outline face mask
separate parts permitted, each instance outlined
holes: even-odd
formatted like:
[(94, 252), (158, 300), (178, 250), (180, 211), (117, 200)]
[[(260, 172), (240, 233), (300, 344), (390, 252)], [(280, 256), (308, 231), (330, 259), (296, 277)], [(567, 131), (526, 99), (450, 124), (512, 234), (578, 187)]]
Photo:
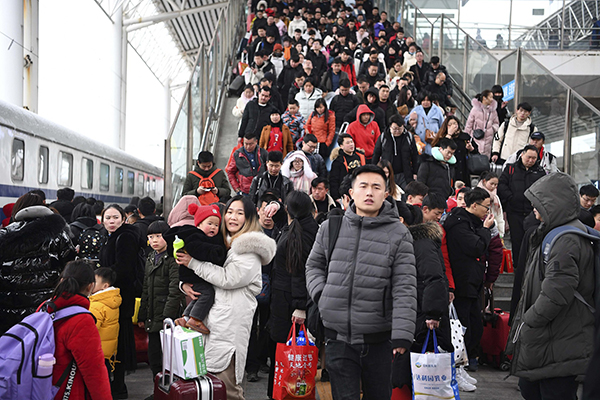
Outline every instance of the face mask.
[(501, 102), (503, 97), (501, 96), (495, 96), (493, 97), (495, 101), (496, 99), (496, 102)]

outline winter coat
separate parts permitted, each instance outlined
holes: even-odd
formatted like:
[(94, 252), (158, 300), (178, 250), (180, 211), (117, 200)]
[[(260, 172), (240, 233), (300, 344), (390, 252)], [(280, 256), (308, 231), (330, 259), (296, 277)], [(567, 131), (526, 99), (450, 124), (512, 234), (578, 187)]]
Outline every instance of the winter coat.
[[(428, 154), (422, 154), (420, 164), (417, 175), (417, 181), (421, 182), (428, 186), (429, 192), (438, 194), (445, 199), (452, 195), (454, 193), (453, 186), (454, 178), (453, 180), (454, 170), (452, 164), (451, 166), (452, 159), (447, 162), (440, 161), (433, 156)], [(439, 152), (439, 148), (435, 147), (432, 151), (434, 155)]]
[(327, 122), (324, 115), (319, 116), (316, 111), (312, 112), (307, 120), (306, 127), (306, 132), (315, 135), (319, 143), (325, 143), (327, 147), (331, 146), (335, 137), (336, 123), (336, 117), (333, 111), (327, 110), (328, 115)]
[[(96, 327), (93, 315), (85, 313), (55, 322), (54, 326), (55, 346), (54, 356), (56, 360), (53, 370), (52, 382), (55, 386), (62, 375), (74, 358), (77, 366), (73, 382), (72, 389), (69, 399), (76, 400), (92, 399), (97, 400), (112, 400), (110, 383), (105, 364), (100, 336)], [(62, 296), (52, 301), (56, 307), (53, 311), (75, 305), (90, 309), (90, 300), (82, 295), (76, 294), (68, 298)], [(64, 380), (54, 399), (62, 399), (68, 380)]]
[(333, 97), (330, 104), (329, 109), (335, 113), (336, 129), (340, 128), (344, 121), (344, 117), (350, 112), (357, 107), (360, 103), (356, 95), (350, 93), (346, 97), (339, 94)]
[(437, 69), (433, 69), (430, 63), (430, 67), (427, 73), (425, 82), (422, 82), (423, 85), (426, 86), (434, 83), (437, 76), (442, 71), (446, 76), (445, 86), (449, 95), (452, 96), (453, 90), (451, 81), (450, 76), (447, 69), (444, 65), (440, 64)]
[(300, 113), (292, 115), (288, 111), (284, 111), (286, 112), (282, 116), (282, 120), (284, 124), (288, 127), (292, 136), (292, 141), (295, 146), (297, 142), (304, 134), (305, 119)]
[[(467, 160), (470, 154), (477, 154), (479, 153), (477, 144), (470, 135), (464, 132), (461, 132), (457, 135), (453, 139), (457, 146), (454, 156), (456, 159), (456, 163), (454, 166), (454, 177), (455, 181), (460, 180), (464, 182), (467, 186), (471, 185), (470, 181), (471, 179), (468, 167)], [(466, 148), (468, 142), (470, 141), (474, 149), (471, 153)]]
[(531, 118), (529, 116), (521, 126), (517, 126), (516, 114), (509, 119), (510, 120), (504, 122), (497, 130), (497, 134), (493, 141), (492, 152), (493, 155), (499, 155), (500, 159), (506, 160), (514, 153), (524, 148), (528, 143), (530, 134), (537, 131), (537, 127), (533, 126)]
[[(375, 144), (380, 134), (380, 130), (378, 125), (374, 120), (375, 114), (367, 105), (362, 104), (358, 106), (356, 113), (356, 120), (348, 125), (347, 133), (351, 135), (355, 143), (355, 147), (364, 150), (366, 159), (371, 159), (373, 155)], [(371, 115), (370, 119), (367, 124), (363, 124), (360, 120), (360, 116), (366, 113)]]
[[(289, 179), (295, 189), (309, 194), (311, 190), (311, 181), (318, 176), (312, 170), (311, 164), (306, 155), (302, 150), (297, 150), (289, 155), (284, 161), (281, 170), (281, 174)], [(292, 168), (293, 167), (292, 162), (297, 159), (301, 159), (303, 162), (303, 169), (299, 171), (293, 171)]]
[(497, 103), (494, 99), (491, 104), (486, 107), (478, 100), (475, 98), (471, 100), (472, 107), (467, 120), (464, 131), (473, 137), (473, 131), (479, 129), (483, 130), (485, 134), (482, 139), (474, 139), (478, 146), (479, 153), (490, 157), (492, 152), (492, 143), (499, 126), (498, 117), (496, 110)]
[[(243, 74), (245, 79), (245, 83), (254, 85), (259, 84), (261, 80), (268, 72), (275, 73), (275, 69), (273, 64), (269, 61), (264, 61), (260, 66), (253, 62), (251, 63), (249, 67), (245, 69)], [(254, 67), (256, 70), (256, 74), (253, 70)]]
[(356, 72), (354, 60), (351, 56), (346, 63), (342, 62), (341, 67), (342, 71), (346, 72), (349, 78), (351, 85), (354, 86), (357, 84), (356, 77)]
[(311, 94), (306, 93), (303, 88), (296, 94), (295, 98), (299, 104), (299, 111), (307, 121), (309, 117), (314, 110), (314, 105), (317, 99), (322, 98), (322, 92), (320, 88), (315, 87)]
[[(252, 181), (249, 194), (254, 204), (258, 205), (258, 203), (263, 194), (268, 190), (272, 189), (277, 190), (283, 203), (284, 203), (287, 196), (293, 189), (293, 185), (289, 178), (280, 173), (276, 178), (269, 176), (269, 172), (266, 171), (261, 174), (256, 176)], [(274, 186), (271, 186), (273, 182)]]
[(455, 207), (448, 215), (443, 224), (446, 234), (446, 239), (448, 254), (455, 286), (454, 292), (456, 296), (470, 298), (477, 298), (482, 290), (486, 265), (482, 258), (486, 252), (491, 239), (491, 231), (483, 226), (482, 221), (476, 216), (470, 213), (465, 208)]
[(21, 210), (15, 216), (15, 221), (0, 231), (0, 335), (25, 317), (35, 311), (38, 305), (49, 298), (54, 288), (58, 284), (60, 275), (66, 263), (75, 257), (75, 252), (69, 236), (69, 229), (64, 219), (44, 206), (32, 206)]
[(299, 72), (303, 72), (302, 64), (298, 64), (297, 68), (292, 68), (288, 60), (285, 64), (283, 69), (279, 76), (278, 75), (277, 85), (282, 96), (282, 100), (287, 104), (289, 90), (293, 84), (296, 76)]
[(325, 162), (322, 156), (316, 152), (311, 154), (303, 151), (305, 156), (307, 157), (310, 162), (312, 171), (318, 176), (327, 177), (327, 170)]
[(416, 175), (418, 171), (419, 157), (415, 142), (412, 134), (406, 130), (398, 137), (393, 136), (388, 128), (378, 139), (375, 145), (372, 161), (373, 164), (378, 164), (382, 159), (390, 162), (392, 166), (397, 165), (401, 166), (401, 169), (394, 168), (394, 175), (397, 176), (396, 182), (399, 182), (400, 174), (404, 175), (404, 179), (407, 184), (414, 181), (413, 175)]
[[(333, 198), (329, 193), (326, 194), (327, 206), (327, 212), (331, 211), (333, 209), (338, 207), (338, 205)], [(317, 212), (318, 212), (317, 204), (316, 203), (312, 194), (311, 193), (310, 197), (314, 207), (316, 213)]]
[[(560, 171), (557, 165), (557, 158), (551, 153), (547, 151), (543, 145), (538, 154), (538, 159), (541, 167), (545, 170), (547, 174), (554, 172), (560, 172)], [(521, 149), (507, 158), (503, 166), (503, 169), (508, 165), (515, 163), (520, 159), (523, 149)]]
[[(377, 89), (373, 88), (369, 88), (364, 95), (364, 104), (374, 113), (374, 120), (377, 124), (380, 131), (384, 131), (387, 127), (386, 113), (379, 105), (379, 97)], [(351, 123), (359, 119), (358, 108), (363, 104), (359, 104), (344, 117), (344, 122)], [(376, 96), (376, 99), (374, 103), (368, 103), (366, 100), (368, 92)]]
[(74, 208), (75, 207), (71, 201), (63, 200), (57, 200), (51, 203), (50, 203), (48, 207), (56, 209), (59, 213), (66, 221), (68, 223), (72, 222), (71, 219), (71, 215)]
[(249, 193), (250, 186), (253, 178), (262, 172), (265, 171), (268, 152), (261, 147), (257, 146), (255, 150), (258, 164), (258, 168), (253, 168), (249, 160), (244, 151), (244, 147), (241, 147), (234, 152), (226, 168), (226, 172), (232, 187), (233, 187), (236, 192), (241, 190), (244, 193)]
[(171, 228), (179, 226), (188, 225), (195, 226), (194, 218), (195, 217), (188, 212), (188, 208), (190, 204), (195, 204), (199, 206), (201, 205), (195, 195), (184, 195), (178, 202), (169, 214), (168, 220), (168, 224)]
[[(321, 77), (320, 86), (319, 86), (322, 90), (324, 92), (334, 92), (332, 78), (333, 71), (330, 69), (323, 73)], [(339, 89), (339, 82), (344, 79), (349, 79), (349, 77), (347, 73), (343, 71), (340, 71), (339, 76), (338, 87)]]
[(236, 104), (232, 110), (232, 113), (234, 117), (238, 118), (242, 118), (243, 114), (243, 113), (248, 102), (253, 100), (257, 97), (253, 94), (251, 98), (247, 98), (243, 92), (240, 97), (236, 102)]
[(259, 105), (257, 98), (248, 102), (244, 110), (244, 111), (238, 132), (238, 138), (243, 138), (248, 133), (254, 133), (255, 137), (260, 137), (263, 127), (270, 124), (270, 115), (274, 112), (280, 112), (274, 106), (269, 103), (265, 105)]
[(546, 175), (545, 171), (542, 169), (537, 161), (531, 168), (526, 169), (521, 160), (514, 164), (508, 165), (503, 171), (499, 179), (498, 189), (498, 195), (502, 203), (504, 210), (508, 212), (523, 214), (523, 217), (533, 211), (530, 201), (525, 196), (525, 191), (536, 181)]
[(234, 240), (227, 255), (227, 259), (223, 267), (206, 262), (202, 262), (192, 259), (189, 266), (196, 274), (214, 286), (215, 290), (215, 302), (204, 322), (211, 333), (205, 337), (205, 353), (207, 368), (211, 373), (218, 373), (224, 371), (229, 365), (234, 354), (236, 383), (241, 384), (243, 378), (253, 317), (257, 306), (256, 296), (261, 292), (262, 286), (261, 266), (269, 263), (275, 255), (276, 249), (276, 242), (261, 232), (249, 232), (241, 235)]
[(147, 250), (147, 254), (151, 249), (148, 243), (147, 238), (147, 234), (148, 228), (150, 224), (156, 221), (162, 221), (163, 219), (162, 217), (155, 215), (149, 215), (137, 220), (133, 225), (134, 227), (138, 229), (139, 233), (138, 234)]
[(425, 112), (424, 108), (420, 105), (416, 106), (405, 118), (405, 124), (407, 124), (410, 118), (410, 114), (416, 113), (418, 117), (417, 121), (417, 125), (414, 133), (419, 136), (422, 142), (426, 144), (424, 151), (427, 154), (431, 154), (432, 145), (425, 141), (426, 128), (436, 133), (438, 132), (445, 119), (444, 113), (442, 109), (434, 104), (433, 103), (428, 113)]
[(554, 173), (541, 179), (530, 187), (525, 194), (540, 214), (543, 221), (531, 237), (522, 293), (512, 325), (506, 352), (513, 355), (510, 373), (533, 381), (557, 377), (584, 375), (593, 351), (594, 315), (583, 302), (575, 298), (575, 292), (579, 293), (588, 304), (594, 304), (595, 279), (594, 266), (594, 253), (589, 240), (573, 234), (567, 234), (559, 238), (552, 246), (547, 264), (543, 262), (541, 245), (545, 235), (555, 228), (564, 225), (571, 225), (585, 232), (585, 226), (578, 220), (579, 202), (576, 182), (569, 176), (561, 173)]
[[(231, 193), (230, 186), (224, 171), (220, 169), (212, 178), (214, 185), (218, 190), (217, 196), (221, 202), (225, 202), (229, 197)], [(200, 183), (200, 178), (188, 171), (183, 187), (182, 192), (183, 195), (192, 195), (198, 197), (197, 189)], [(202, 169), (196, 164), (194, 167), (194, 172), (201, 175), (202, 177), (207, 178), (218, 168), (214, 165), (208, 172)]]
[(70, 227), (71, 233), (72, 241), (75, 246), (78, 244), (79, 238), (84, 229), (97, 226), (98, 230), (103, 229), (103, 226), (100, 224), (98, 224), (98, 220), (94, 217), (87, 217), (79, 217), (74, 221), (69, 224), (69, 229)]
[[(289, 153), (294, 150), (293, 141), (290, 130), (287, 125), (281, 123), (279, 128), (281, 129), (283, 149), (282, 153), (284, 157)], [(272, 126), (271, 125), (267, 125), (262, 129), (259, 141), (259, 146), (265, 150), (268, 148)]]
[(378, 216), (374, 217), (361, 217), (356, 214), (353, 201), (344, 215), (337, 242), (328, 264), (326, 260), (329, 240), (329, 221), (325, 221), (320, 228), (306, 266), (306, 281), (309, 295), (318, 306), (326, 331), (327, 337), (353, 344), (378, 343), (391, 339), (393, 348), (409, 348), (414, 338), (417, 303), (417, 288), (415, 262), (411, 236), (405, 226), (400, 222), (397, 208), (385, 200)]
[(119, 327), (119, 307), (121, 303), (120, 289), (112, 287), (110, 287), (93, 294), (89, 296), (90, 306), (89, 308), (96, 320), (96, 326), (100, 336), (103, 354), (106, 359), (110, 359), (116, 354), (117, 350)]
[(275, 342), (282, 343), (286, 342), (291, 328), (291, 321), (292, 313), (297, 309), (306, 311), (307, 294), (305, 268), (306, 261), (312, 249), (319, 226), (311, 215), (298, 220), (302, 227), (302, 235), (300, 239), (302, 243), (302, 253), (300, 259), (301, 271), (293, 275), (288, 271), (287, 256), (287, 251), (289, 231), (289, 225), (284, 227), (277, 243), (277, 249), (271, 273), (271, 286), (272, 290), (271, 309), (268, 325), (271, 337)]
[(155, 261), (156, 251), (153, 251), (148, 257), (146, 263), (143, 289), (138, 317), (138, 321), (144, 322), (146, 331), (151, 333), (158, 332), (162, 329), (164, 319), (168, 318), (175, 319), (181, 316), (185, 303), (184, 304), (185, 297), (179, 289), (179, 267), (172, 255), (167, 251), (162, 254), (157, 262)]
[(342, 151), (339, 147), (332, 150), (330, 157), (332, 161), (329, 179), (331, 192), (331, 196), (335, 199), (339, 199), (341, 196), (339, 192), (339, 188), (342, 181), (345, 176), (351, 173), (356, 168), (366, 164), (366, 158), (362, 150), (355, 151), (352, 155), (348, 155)]
[(504, 214), (501, 201), (497, 194), (497, 189), (491, 192), (484, 186), (483, 181), (480, 181), (477, 186), (477, 187), (481, 188), (485, 190), (490, 194), (491, 200), (491, 205), (490, 212), (494, 215), (494, 219), (500, 235), (503, 237), (505, 233), (505, 225)]
[(394, 104), (389, 98), (386, 102), (383, 102), (381, 100), (379, 106), (383, 111), (384, 109), (386, 126), (387, 128), (390, 124), (390, 121), (392, 117), (399, 114), (398, 110)]

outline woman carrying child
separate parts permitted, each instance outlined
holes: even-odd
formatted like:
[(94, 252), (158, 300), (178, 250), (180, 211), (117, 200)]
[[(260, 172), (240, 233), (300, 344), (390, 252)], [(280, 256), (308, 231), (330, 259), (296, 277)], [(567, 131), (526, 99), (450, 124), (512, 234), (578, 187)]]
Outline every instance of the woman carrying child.
[[(205, 352), (207, 368), (226, 384), (228, 400), (244, 399), (241, 384), (243, 379), (252, 322), (257, 303), (256, 296), (261, 292), (262, 286), (261, 266), (269, 263), (275, 254), (276, 248), (275, 242), (263, 233), (258, 218), (256, 207), (248, 197), (239, 195), (232, 198), (226, 205), (221, 225), (221, 231), (225, 238), (228, 249), (226, 261), (222, 267), (208, 262), (202, 262), (194, 259), (188, 254), (179, 254), (177, 262), (190, 268), (200, 277), (213, 285), (215, 289), (215, 301), (204, 323), (211, 333), (205, 337)], [(195, 298), (201, 294), (192, 290), (190, 284), (184, 284), (183, 288), (190, 297)]]

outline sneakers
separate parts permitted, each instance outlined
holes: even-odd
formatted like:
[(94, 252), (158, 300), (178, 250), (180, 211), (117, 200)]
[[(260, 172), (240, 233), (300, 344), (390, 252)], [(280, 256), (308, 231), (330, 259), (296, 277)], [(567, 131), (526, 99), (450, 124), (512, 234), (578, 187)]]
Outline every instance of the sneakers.
[(457, 376), (459, 376), (459, 375), (467, 382), (473, 385), (476, 385), (477, 383), (477, 379), (474, 378), (469, 375), (462, 366), (461, 367), (457, 367), (456, 370)]
[(468, 382), (467, 381), (463, 376), (457, 373), (456, 377), (459, 390), (465, 392), (473, 392), (477, 389), (476, 386)]

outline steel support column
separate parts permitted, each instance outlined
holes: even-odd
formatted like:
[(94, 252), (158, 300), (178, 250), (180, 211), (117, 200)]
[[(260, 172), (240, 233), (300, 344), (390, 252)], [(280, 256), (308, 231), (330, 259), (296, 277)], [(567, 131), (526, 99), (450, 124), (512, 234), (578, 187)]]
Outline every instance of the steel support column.
[(515, 106), (520, 103), (521, 89), (521, 84), (522, 76), (521, 72), (522, 60), (522, 49), (519, 47), (516, 54), (515, 75), (515, 81), (514, 102)]
[(123, 11), (120, 7), (115, 14), (115, 25), (120, 31), (121, 36), (120, 39), (120, 85), (119, 108), (119, 139), (118, 141), (119, 149), (125, 150), (126, 146), (126, 114), (127, 92), (127, 75), (128, 39), (127, 31), (123, 25)]
[(24, 59), (23, 84), (23, 107), (27, 108), (34, 113), (38, 113), (38, 98), (39, 62), (37, 55), (39, 52), (39, 0), (24, 0), (23, 5), (23, 55)]
[(563, 166), (565, 174), (571, 174), (572, 170), (571, 165), (572, 158), (571, 157), (571, 129), (572, 125), (571, 120), (571, 115), (573, 97), (571, 87), (567, 91), (567, 95), (565, 107), (565, 120), (564, 135), (563, 158)]

